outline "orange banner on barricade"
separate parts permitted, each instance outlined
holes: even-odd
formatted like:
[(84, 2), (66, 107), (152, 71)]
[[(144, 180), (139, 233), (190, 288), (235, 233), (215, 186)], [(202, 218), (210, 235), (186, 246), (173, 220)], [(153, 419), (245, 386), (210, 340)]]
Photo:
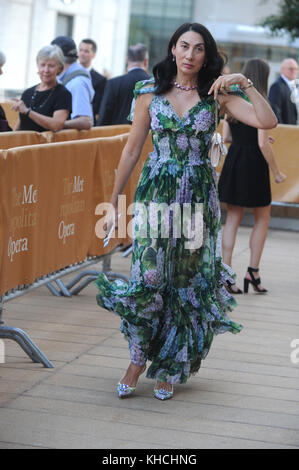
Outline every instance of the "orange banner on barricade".
[[(0, 224), (2, 251), (2, 259), (0, 273), (0, 294), (20, 285), (29, 285), (41, 276), (57, 271), (71, 264), (84, 260), (88, 256), (101, 256), (110, 252), (119, 244), (129, 245), (131, 241), (126, 232), (126, 227), (131, 217), (126, 218), (125, 229), (122, 238), (112, 238), (108, 246), (104, 249), (102, 237), (98, 237), (95, 231), (97, 222), (106, 215), (105, 211), (96, 213), (96, 207), (100, 204), (109, 203), (114, 185), (115, 173), (123, 148), (127, 141), (128, 133), (120, 136), (22, 147), (2, 151), (0, 159), (1, 170), (0, 181), (1, 213)], [(127, 197), (124, 212), (125, 218), (127, 207), (131, 204), (142, 166), (150, 148), (150, 140), (147, 141), (139, 161), (124, 191)]]
[(299, 126), (292, 125), (279, 125), (274, 129), (269, 131), (269, 135), (273, 136), (274, 140), (273, 149), (279, 168), (287, 177), (287, 178), (284, 182), (279, 184), (275, 183), (274, 179), (271, 173), (271, 184), (272, 200), (275, 201), (290, 203), (299, 203)]
[(103, 230), (104, 218), (108, 209), (108, 205), (112, 194), (116, 172), (123, 148), (127, 142), (128, 134), (122, 134), (124, 135), (107, 138), (99, 139), (98, 152), (95, 166), (93, 192), (93, 201), (94, 215), (92, 223), (93, 230), (93, 234), (88, 252), (89, 256), (100, 256), (109, 252), (118, 245), (124, 243), (124, 239), (116, 239), (114, 235), (105, 249), (103, 243), (104, 234)]
[(85, 259), (90, 242), (90, 220), (95, 160), (98, 149), (96, 141), (82, 141), (72, 145), (68, 143), (37, 145), (8, 150), (2, 153), (1, 164), (2, 169), (0, 177), (2, 233), (3, 252), (0, 275), (0, 294), (19, 285), (32, 283), (38, 277), (58, 270), (66, 266)]
[(14, 103), (15, 102), (7, 100), (9, 101), (0, 102), (1, 105), (5, 113), (6, 117), (7, 120), (11, 128), (13, 128), (17, 122), (18, 118), (19, 118), (19, 114), (18, 112), (11, 109)]
[[(299, 126), (291, 125), (284, 125), (280, 124), (274, 129), (270, 129), (268, 132), (274, 139), (273, 149), (279, 169), (288, 177), (284, 182), (279, 184), (275, 183), (271, 170), (270, 173), (271, 189), (272, 197), (272, 201), (288, 203), (299, 203)], [(219, 166), (216, 169), (219, 176), (225, 159), (221, 159)], [(221, 121), (218, 129), (221, 134), (222, 131), (222, 123)], [(225, 145), (229, 148), (229, 144)]]
[(0, 150), (6, 150), (12, 148), (31, 145), (36, 145), (46, 143), (48, 143), (47, 136), (44, 134), (33, 131), (17, 131), (15, 132), (4, 132), (0, 133)]
[(131, 125), (116, 125), (114, 126), (108, 126), (94, 127), (89, 130), (85, 130), (79, 131), (75, 129), (69, 129), (60, 131), (56, 133), (51, 131), (47, 131), (40, 133), (33, 131), (26, 131), (4, 132), (0, 133), (0, 149), (5, 150), (12, 148), (24, 146), (48, 143), (54, 143), (86, 139), (114, 136), (130, 132)]
[(44, 133), (47, 137), (50, 142), (58, 142), (76, 140), (86, 139), (90, 139), (102, 137), (110, 137), (130, 132), (131, 125), (114, 125), (112, 126), (104, 126), (94, 127), (89, 130), (83, 130), (79, 131), (74, 129), (69, 129), (60, 131), (56, 133), (50, 132), (49, 131)]
[[(0, 151), (0, 192), (1, 202), (0, 225), (0, 295), (17, 286), (30, 284), (40, 277), (85, 259), (87, 255), (92, 256), (101, 256), (110, 252), (119, 244), (127, 245), (132, 242), (128, 235), (127, 228), (131, 218), (128, 208), (133, 201), (135, 191), (144, 162), (152, 150), (151, 135), (147, 138), (140, 158), (124, 190), (126, 200), (124, 205), (120, 210), (124, 218), (119, 239), (113, 238), (105, 249), (103, 243), (103, 234), (96, 233), (96, 227), (100, 230), (100, 226), (106, 213), (103, 203), (109, 203), (120, 157), (128, 138), (128, 133), (112, 137), (85, 139), (56, 143), (26, 146)], [(275, 139), (274, 152), (281, 169), (288, 177), (285, 183), (273, 186), (273, 200), (288, 202), (299, 202), (299, 161), (297, 140), (299, 130), (294, 126), (280, 126), (270, 132)]]
[(96, 170), (95, 171), (94, 193), (95, 220), (94, 224), (95, 228), (95, 236), (90, 247), (89, 252), (89, 256), (97, 256), (108, 253), (119, 244), (126, 246), (132, 243), (131, 235), (127, 229), (130, 223), (132, 214), (128, 212), (128, 208), (133, 202), (135, 192), (143, 165), (149, 154), (152, 150), (151, 135), (149, 134), (145, 143), (140, 157), (123, 192), (123, 195), (119, 209), (120, 218), (118, 224), (119, 228), (118, 233), (113, 235), (107, 247), (103, 249), (103, 239), (98, 236), (103, 236), (103, 232), (102, 228), (106, 212), (103, 212), (106, 206), (102, 203), (109, 203), (112, 194), (115, 177), (122, 150), (127, 141), (128, 134), (110, 138), (100, 139), (99, 152), (97, 156)]

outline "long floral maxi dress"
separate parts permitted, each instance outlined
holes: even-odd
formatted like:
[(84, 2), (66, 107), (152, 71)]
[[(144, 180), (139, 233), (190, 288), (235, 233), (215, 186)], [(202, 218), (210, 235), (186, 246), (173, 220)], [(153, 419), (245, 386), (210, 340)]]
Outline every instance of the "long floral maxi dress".
[[(102, 272), (95, 282), (99, 290), (97, 300), (99, 305), (118, 314), (122, 318), (121, 329), (129, 343), (131, 361), (137, 365), (142, 365), (149, 359), (151, 364), (147, 371), (147, 377), (171, 383), (185, 383), (190, 375), (198, 371), (202, 361), (209, 351), (214, 335), (228, 331), (238, 333), (243, 327), (233, 322), (226, 314), (237, 304), (224, 287), (226, 280), (233, 282), (234, 274), (230, 267), (221, 262), (221, 223), (215, 171), (210, 164), (208, 153), (210, 139), (215, 127), (215, 102), (213, 97), (201, 100), (180, 119), (168, 100), (162, 95), (154, 95), (149, 108), (153, 146), (154, 150), (145, 162), (135, 194), (135, 208), (134, 223), (136, 229), (132, 244), (133, 249), (130, 281), (128, 286), (122, 279), (111, 283)], [(158, 230), (152, 230), (155, 214), (152, 208), (155, 203), (161, 207), (168, 207), (174, 204), (181, 209), (200, 207), (202, 216), (202, 243), (200, 247), (188, 247), (190, 230), (183, 230), (180, 237), (171, 222), (178, 217), (170, 210), (167, 215), (170, 227), (168, 236), (161, 232), (162, 216), (158, 216)], [(134, 94), (136, 99), (140, 94), (153, 92), (153, 80), (137, 82)], [(191, 210), (191, 221), (194, 227), (194, 214)], [(144, 207), (148, 216), (144, 218)], [(139, 229), (142, 225), (147, 231)]]

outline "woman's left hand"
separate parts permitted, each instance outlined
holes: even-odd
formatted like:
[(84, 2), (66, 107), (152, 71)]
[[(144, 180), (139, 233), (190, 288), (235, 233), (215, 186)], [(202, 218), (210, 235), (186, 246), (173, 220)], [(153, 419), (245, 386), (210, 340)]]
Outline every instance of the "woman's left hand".
[(236, 84), (240, 86), (241, 88), (247, 86), (248, 82), (246, 77), (240, 73), (238, 73), (234, 74), (222, 75), (217, 78), (211, 87), (208, 93), (209, 94), (215, 93), (214, 94), (214, 99), (217, 99), (219, 91), (224, 94), (227, 94), (227, 91), (229, 91), (229, 87)]

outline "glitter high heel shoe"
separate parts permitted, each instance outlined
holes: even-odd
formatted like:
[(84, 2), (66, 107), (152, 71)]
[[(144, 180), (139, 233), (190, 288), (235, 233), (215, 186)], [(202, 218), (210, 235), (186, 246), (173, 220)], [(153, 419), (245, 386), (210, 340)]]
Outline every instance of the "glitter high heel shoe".
[(166, 390), (163, 386), (160, 388), (155, 388), (154, 391), (154, 397), (162, 401), (170, 399), (173, 397), (173, 386), (171, 387), (171, 391)]
[(117, 393), (120, 399), (121, 398), (125, 398), (131, 395), (135, 392), (136, 388), (137, 387), (131, 387), (126, 384), (121, 384), (120, 381), (117, 385)]
[[(126, 384), (122, 383), (119, 382), (117, 385), (117, 393), (119, 398), (125, 398), (132, 395), (135, 391), (136, 390), (136, 386), (134, 387), (132, 387)], [(138, 381), (139, 376), (145, 371), (146, 367), (145, 365), (139, 374), (137, 379)]]

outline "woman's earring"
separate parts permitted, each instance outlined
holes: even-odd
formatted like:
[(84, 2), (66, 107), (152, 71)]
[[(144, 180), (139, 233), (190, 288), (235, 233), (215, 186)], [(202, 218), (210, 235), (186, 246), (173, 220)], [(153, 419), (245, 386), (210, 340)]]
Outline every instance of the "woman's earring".
[(173, 56), (172, 61), (175, 62), (175, 56)]

